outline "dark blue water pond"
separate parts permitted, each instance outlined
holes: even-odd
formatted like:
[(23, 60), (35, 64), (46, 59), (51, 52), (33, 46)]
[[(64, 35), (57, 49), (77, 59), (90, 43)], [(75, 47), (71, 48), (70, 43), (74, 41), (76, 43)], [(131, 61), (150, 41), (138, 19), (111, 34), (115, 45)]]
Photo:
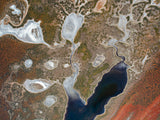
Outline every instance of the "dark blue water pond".
[(86, 105), (83, 103), (80, 97), (74, 98), (68, 96), (68, 105), (67, 110), (65, 116), (65, 120), (92, 120), (98, 115), (104, 113), (104, 108), (105, 104), (107, 104), (110, 98), (116, 96), (121, 93), (122, 93), (124, 89), (127, 82), (127, 74), (126, 69), (127, 71), (127, 65), (122, 61), (117, 64), (107, 73), (103, 75), (102, 79), (98, 84), (94, 92), (88, 100)]

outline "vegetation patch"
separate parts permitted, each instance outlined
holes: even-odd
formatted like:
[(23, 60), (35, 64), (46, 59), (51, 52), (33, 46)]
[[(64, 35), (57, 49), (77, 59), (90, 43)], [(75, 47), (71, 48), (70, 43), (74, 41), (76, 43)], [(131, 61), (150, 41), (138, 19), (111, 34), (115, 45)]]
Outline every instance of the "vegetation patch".
[(87, 44), (86, 43), (82, 43), (78, 49), (77, 53), (78, 51), (78, 54), (82, 54), (82, 60), (85, 60), (83, 61), (88, 60), (91, 58), (91, 53), (87, 47)]
[(101, 73), (105, 70), (109, 68), (109, 64), (107, 63), (104, 64), (104, 65), (97, 68), (93, 68), (91, 64), (89, 65), (88, 70), (84, 71), (78, 76), (77, 81), (75, 85), (75, 88), (79, 90), (82, 96), (86, 99), (89, 97), (92, 92), (91, 88), (90, 90), (91, 86), (91, 82), (92, 84), (96, 78), (97, 75)]
[(42, 26), (43, 36), (44, 34), (44, 39), (47, 43), (51, 44), (53, 42), (55, 34), (56, 27), (55, 26), (51, 26), (51, 25), (46, 24)]
[(83, 33), (87, 33), (87, 28), (83, 26), (81, 29), (80, 27), (80, 29), (77, 33), (74, 40), (74, 43), (78, 43), (80, 40), (81, 34)]
[(54, 39), (56, 27), (53, 25), (52, 24), (53, 21), (56, 21), (57, 17), (57, 13), (53, 10), (50, 9), (52, 8), (46, 5), (41, 6), (40, 4), (42, 4), (38, 1), (36, 1), (34, 0), (34, 1), (30, 3), (30, 6), (26, 17), (24, 23), (26, 23), (26, 20), (30, 19), (34, 19), (37, 23), (40, 19), (41, 23), (41, 25), (44, 37), (44, 39), (47, 43), (51, 44), (53, 41), (53, 37)]

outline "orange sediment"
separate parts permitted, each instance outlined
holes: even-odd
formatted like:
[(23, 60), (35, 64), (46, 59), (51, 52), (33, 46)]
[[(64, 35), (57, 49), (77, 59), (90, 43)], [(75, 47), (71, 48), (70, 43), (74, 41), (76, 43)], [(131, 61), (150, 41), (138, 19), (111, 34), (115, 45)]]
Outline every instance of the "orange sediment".
[(27, 44), (19, 41), (8, 36), (4, 36), (0, 38), (0, 59), (1, 57), (0, 62), (0, 87), (0, 89), (2, 85), (5, 80), (9, 75), (10, 73), (9, 69), (9, 65), (10, 65), (16, 62), (19, 62), (23, 57), (26, 53), (26, 50), (29, 48), (33, 47), (33, 45)]
[(96, 5), (94, 9), (92, 10), (95, 12), (103, 13), (102, 12), (101, 10), (106, 8), (104, 7), (107, 1), (108, 0), (99, 0)]
[(114, 118), (111, 120), (125, 120), (130, 117), (130, 120), (155, 120), (157, 119), (159, 114), (160, 114), (160, 95), (147, 107), (146, 107), (139, 105), (135, 105), (135, 106), (131, 104), (126, 104), (123, 106), (121, 108)]
[(153, 104), (151, 104), (144, 110), (142, 115), (141, 115), (140, 119), (145, 120), (152, 120), (150, 119), (155, 120), (157, 119), (159, 114), (160, 114), (160, 95), (151, 103)]
[(123, 101), (123, 104), (115, 115), (112, 119), (113, 120), (125, 120), (130, 117), (130, 120), (157, 120), (158, 117), (160, 113), (160, 93), (159, 89), (160, 79), (160, 66), (159, 68), (160, 62), (160, 51), (157, 55), (152, 58), (151, 62), (149, 62), (146, 68), (147, 69), (145, 73), (142, 77), (140, 81), (137, 83), (136, 84), (132, 90), (131, 90)]

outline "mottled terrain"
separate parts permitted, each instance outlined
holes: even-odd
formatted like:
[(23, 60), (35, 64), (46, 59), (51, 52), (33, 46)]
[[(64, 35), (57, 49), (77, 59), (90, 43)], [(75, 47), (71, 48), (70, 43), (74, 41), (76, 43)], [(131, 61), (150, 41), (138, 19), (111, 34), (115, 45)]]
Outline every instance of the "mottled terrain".
[[(0, 112), (1, 112), (0, 117), (3, 120), (32, 120), (36, 119), (49, 120), (63, 120), (65, 113), (68, 99), (63, 84), (64, 80), (75, 72), (71, 63), (78, 63), (79, 67), (79, 73), (74, 88), (80, 93), (80, 97), (86, 101), (93, 91), (102, 77), (104, 73), (108, 72), (111, 68), (121, 60), (116, 54), (115, 45), (118, 49), (119, 55), (123, 55), (126, 59), (125, 62), (130, 66), (127, 71), (128, 77), (128, 81), (123, 93), (111, 99), (105, 107), (106, 111), (103, 115), (99, 115), (95, 120), (124, 120), (128, 119), (133, 120), (159, 120), (160, 109), (159, 107), (160, 99), (160, 47), (160, 0), (142, 0), (140, 3), (139, 0), (77, 0), (52, 1), (54, 0), (28, 0), (28, 6), (27, 4), (27, 0), (2, 0), (0, 3), (0, 20), (4, 18), (4, 23), (10, 25), (14, 28), (23, 27), (28, 20), (41, 21), (40, 25), (44, 37), (44, 41), (52, 47), (49, 47), (44, 44), (39, 44), (25, 43), (19, 40), (15, 36), (9, 35), (4, 35), (0, 37)], [(78, 30), (74, 40), (72, 41), (66, 40), (62, 35), (62, 28), (66, 17), (72, 13), (80, 14), (84, 16), (84, 22)], [(22, 86), (26, 79), (34, 80), (35, 79), (42, 79), (49, 80), (56, 83), (44, 91), (36, 94), (31, 93)], [(45, 106), (44, 103), (46, 97), (52, 95), (56, 97), (56, 102), (49, 107)], [(19, 10), (23, 11), (21, 15), (13, 15), (12, 11), (9, 7), (14, 4), (15, 4)], [(26, 59), (31, 59), (33, 62), (32, 67), (26, 68), (24, 63)], [(75, 46), (77, 42), (77, 49), (73, 50), (73, 41)], [(35, 88), (41, 89), (42, 85), (38, 87), (39, 83)], [(55, 62), (50, 64), (45, 64), (51, 61)], [(73, 57), (71, 54), (74, 50)], [(98, 60), (97, 56), (101, 56)]]

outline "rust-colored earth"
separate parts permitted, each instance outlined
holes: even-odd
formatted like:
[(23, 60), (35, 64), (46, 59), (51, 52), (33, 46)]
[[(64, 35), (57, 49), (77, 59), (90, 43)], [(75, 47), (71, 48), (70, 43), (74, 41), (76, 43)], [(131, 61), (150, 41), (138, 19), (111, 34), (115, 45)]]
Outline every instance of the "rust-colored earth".
[(141, 105), (126, 104), (123, 106), (121, 108), (117, 114), (116, 117), (113, 118), (113, 120), (126, 120), (130, 118), (130, 120), (157, 120), (158, 117), (160, 112), (160, 107), (159, 109), (160, 103), (160, 96), (159, 96), (147, 107), (145, 107)]
[(160, 52), (151, 60), (152, 62), (153, 63), (148, 63), (146, 69), (148, 69), (144, 74), (141, 79), (128, 94), (123, 101), (123, 102), (120, 108), (116, 114), (113, 118), (113, 120), (126, 120), (127, 118), (130, 120), (157, 120), (160, 114), (160, 85)]
[(5, 10), (8, 4), (14, 0), (0, 0), (0, 19), (2, 19), (3, 18), (5, 14)]
[[(20, 62), (22, 58), (23, 58), (26, 53), (27, 49), (33, 47), (33, 45), (24, 43), (19, 41), (15, 37), (7, 35), (0, 38), (0, 72), (0, 89), (1, 89), (4, 83), (10, 75), (11, 74), (10, 65), (11, 65), (16, 62)], [(5, 99), (0, 95), (1, 106), (0, 109), (0, 119), (5, 120), (9, 120), (9, 116), (8, 111), (9, 110), (13, 111), (12, 110), (9, 106)], [(14, 112), (13, 118), (18, 116), (18, 114), (26, 114), (21, 110), (23, 109), (15, 109)], [(30, 108), (28, 102), (27, 104), (24, 100), (24, 107), (27, 106), (27, 108)], [(28, 118), (31, 119), (29, 118), (34, 117), (32, 116)], [(23, 77), (23, 73), (22, 76), (20, 77)], [(30, 111), (32, 111), (31, 109)]]
[(103, 9), (107, 1), (108, 0), (99, 0), (96, 4), (96, 5), (94, 9), (95, 12), (102, 12), (101, 9)]
[(0, 38), (0, 72), (1, 70), (0, 75), (0, 88), (1, 88), (4, 81), (5, 80), (9, 77), (11, 71), (9, 69), (9, 65), (14, 64), (12, 63), (18, 62), (22, 59), (25, 54), (27, 49), (33, 47), (33, 45), (29, 44), (28, 44), (21, 42), (15, 38), (10, 36), (5, 36)]
[(10, 109), (8, 104), (6, 103), (4, 98), (0, 96), (0, 119), (3, 120), (9, 120), (9, 115), (7, 111)]
[[(119, 109), (115, 115), (112, 119), (115, 120), (158, 120), (160, 115), (160, 82), (160, 51), (157, 55), (152, 58), (149, 63), (145, 65), (145, 72), (142, 76), (138, 83), (136, 83), (132, 89), (128, 92), (128, 94), (123, 101)], [(26, 53), (27, 49), (28, 49), (34, 46), (35, 45), (28, 44), (18, 41), (15, 37), (7, 35), (0, 38), (0, 91), (2, 86), (5, 81), (9, 76), (11, 72), (10, 67), (13, 64), (17, 62), (18, 63), (22, 60)], [(44, 93), (43, 94), (35, 95), (34, 98), (31, 94), (28, 98), (27, 101), (25, 99), (22, 103), (22, 108), (26, 108), (30, 113), (25, 112), (21, 109), (20, 108), (12, 110), (15, 111), (14, 112), (12, 119), (17, 119), (18, 114), (22, 114), (22, 116), (31, 116), (25, 119), (28, 120), (33, 120), (34, 118), (34, 111), (31, 107), (31, 105), (37, 101), (41, 100)], [(8, 110), (12, 111), (4, 97), (3, 98), (0, 94), (0, 112), (1, 112), (0, 116), (0, 120), (7, 120), (11, 119), (9, 117)], [(35, 74), (35, 68), (33, 68), (33, 70), (29, 73), (25, 73), (25, 70), (22, 70), (18, 71), (17, 82), (21, 83), (24, 78), (30, 78), (27, 76), (34, 76)], [(105, 9), (105, 4), (110, 1), (105, 0), (99, 0), (96, 5), (95, 9), (93, 9), (97, 12), (101, 12), (102, 9)], [(2, 17), (2, 13), (4, 13), (5, 7), (9, 1), (13, 1), (11, 0), (0, 0), (0, 18)], [(150, 41), (143, 44), (148, 44), (148, 49), (151, 44), (153, 44), (153, 41), (150, 40)], [(56, 119), (59, 119), (59, 115), (54, 115), (52, 120)], [(137, 50), (137, 54), (141, 55), (140, 50)], [(138, 49), (142, 49), (140, 45), (138, 44)], [(148, 37), (144, 39), (148, 39), (153, 36), (146, 36)], [(9, 102), (10, 98), (8, 97)], [(34, 59), (38, 59), (40, 58), (36, 58)], [(150, 44), (147, 43), (152, 43)]]

